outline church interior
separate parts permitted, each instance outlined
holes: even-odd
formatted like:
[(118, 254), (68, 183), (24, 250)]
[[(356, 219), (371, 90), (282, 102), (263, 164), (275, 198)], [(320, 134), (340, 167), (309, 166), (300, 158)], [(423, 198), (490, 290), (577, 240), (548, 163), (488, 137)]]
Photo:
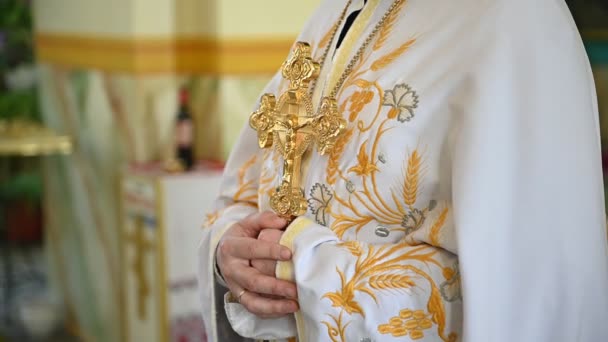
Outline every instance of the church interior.
[[(224, 162), (266, 83), (281, 65), (303, 24), (320, 1), (169, 0), (0, 0), (0, 342), (40, 341), (131, 342), (206, 342), (197, 292), (197, 245), (202, 224), (215, 218), (207, 215), (217, 192)], [(608, 173), (608, 7), (603, 0), (567, 0), (578, 25), (593, 68), (599, 102), (604, 166)]]

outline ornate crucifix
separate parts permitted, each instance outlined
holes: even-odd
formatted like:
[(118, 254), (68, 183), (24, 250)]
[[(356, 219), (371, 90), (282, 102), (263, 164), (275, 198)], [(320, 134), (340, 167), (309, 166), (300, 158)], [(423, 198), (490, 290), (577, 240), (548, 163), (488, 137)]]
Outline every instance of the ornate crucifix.
[(154, 244), (146, 239), (145, 233), (144, 220), (142, 216), (138, 215), (135, 219), (134, 233), (126, 236), (126, 240), (134, 245), (135, 254), (132, 266), (132, 270), (137, 283), (137, 299), (138, 315), (141, 320), (145, 320), (147, 315), (147, 308), (146, 303), (150, 294), (150, 286), (147, 279), (145, 270), (146, 266), (145, 261), (145, 255), (149, 250), (153, 250)]
[(274, 145), (282, 156), (284, 161), (283, 173), (280, 187), (271, 197), (270, 204), (272, 209), (281, 216), (289, 220), (302, 215), (306, 212), (306, 202), (301, 186), (301, 165), (302, 157), (312, 144), (316, 144), (319, 153), (323, 155), (332, 149), (336, 141), (345, 128), (346, 122), (338, 112), (335, 99), (324, 97), (316, 116), (313, 110), (311, 95), (309, 90), (310, 82), (319, 77), (320, 65), (312, 60), (310, 46), (303, 42), (297, 42), (290, 56), (282, 65), (282, 76), (289, 81), (288, 90), (282, 94), (277, 101), (273, 94), (264, 94), (261, 99), (260, 108), (250, 116), (250, 125), (258, 134), (258, 140), (260, 148), (268, 148)]

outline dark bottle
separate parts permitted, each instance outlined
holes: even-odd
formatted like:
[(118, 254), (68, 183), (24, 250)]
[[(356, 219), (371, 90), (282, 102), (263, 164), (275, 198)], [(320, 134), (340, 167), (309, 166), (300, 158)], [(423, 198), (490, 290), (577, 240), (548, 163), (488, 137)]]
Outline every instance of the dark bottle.
[(182, 88), (180, 91), (180, 104), (178, 114), (176, 120), (175, 138), (176, 144), (176, 156), (186, 171), (189, 170), (193, 167), (194, 161), (194, 154), (193, 150), (194, 138), (194, 123), (188, 106), (189, 94), (187, 89)]

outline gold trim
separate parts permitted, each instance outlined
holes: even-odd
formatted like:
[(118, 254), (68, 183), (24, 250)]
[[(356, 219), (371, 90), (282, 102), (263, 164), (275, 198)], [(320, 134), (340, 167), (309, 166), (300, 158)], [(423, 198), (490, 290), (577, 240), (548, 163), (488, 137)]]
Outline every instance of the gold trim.
[[(281, 237), (280, 244), (288, 248), (292, 251), (294, 250), (294, 244), (295, 238), (301, 234), (306, 229), (315, 224), (311, 220), (303, 216), (300, 216), (293, 221), (288, 227), (285, 232)], [(286, 262), (280, 261), (277, 263), (276, 274), (277, 278), (284, 280), (295, 281), (295, 270), (293, 261), (288, 261)], [(307, 337), (304, 318), (300, 310), (294, 313), (298, 335), (298, 341), (307, 341)]]
[(168, 295), (169, 291), (168, 286), (167, 272), (166, 267), (167, 267), (165, 239), (166, 239), (166, 223), (164, 211), (164, 206), (165, 200), (163, 186), (161, 180), (157, 178), (155, 181), (157, 203), (157, 223), (158, 227), (156, 232), (157, 260), (158, 278), (157, 278), (159, 290), (158, 298), (159, 298), (158, 322), (159, 332), (159, 340), (162, 342), (168, 342), (170, 339), (169, 333), (168, 300)]
[(242, 74), (275, 73), (287, 55), (293, 43), (292, 37), (272, 38), (249, 38), (221, 39), (206, 37), (194, 37), (118, 38), (61, 34), (38, 33), (35, 37), (35, 42), (38, 59), (43, 62), (76, 68), (98, 69), (111, 72), (124, 72), (141, 74), (150, 73), (193, 73), (216, 74)]

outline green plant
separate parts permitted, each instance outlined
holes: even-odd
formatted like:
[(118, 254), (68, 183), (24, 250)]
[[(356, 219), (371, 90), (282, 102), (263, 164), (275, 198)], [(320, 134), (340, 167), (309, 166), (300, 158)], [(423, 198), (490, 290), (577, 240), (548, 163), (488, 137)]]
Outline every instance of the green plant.
[[(31, 8), (30, 1), (22, 0), (0, 0), (0, 120), (24, 120), (40, 122), (39, 106), (38, 104), (34, 60)], [(18, 200), (39, 201), (41, 194), (41, 180), (38, 160), (29, 158), (27, 160), (17, 157), (0, 157), (0, 199), (7, 200)]]
[(35, 202), (39, 200), (41, 196), (42, 183), (42, 179), (39, 173), (35, 171), (31, 171), (29, 172), (23, 172), (13, 177), (10, 182), (6, 182), (0, 186), (0, 199), (5, 201), (22, 200), (33, 202)]
[(34, 68), (33, 64), (34, 60), (31, 10), (29, 1), (21, 0), (0, 0), (0, 119), (20, 119), (40, 121), (35, 85), (33, 81)]

